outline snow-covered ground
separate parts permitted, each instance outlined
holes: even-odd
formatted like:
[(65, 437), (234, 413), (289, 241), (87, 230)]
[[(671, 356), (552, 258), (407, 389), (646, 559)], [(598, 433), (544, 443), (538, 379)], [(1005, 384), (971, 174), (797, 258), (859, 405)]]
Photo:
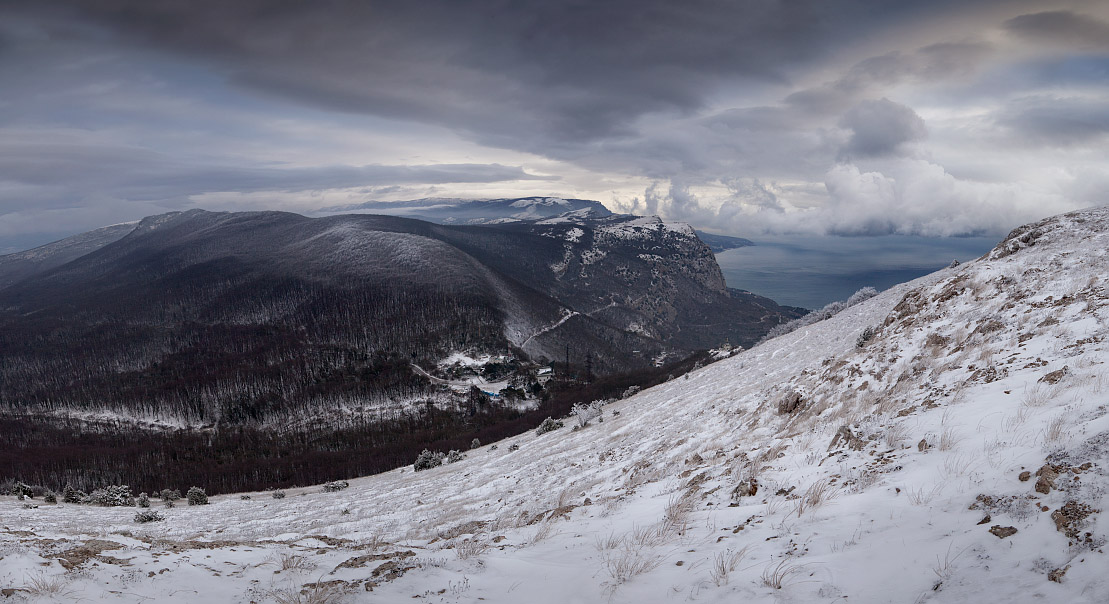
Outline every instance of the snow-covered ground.
[[(536, 435), (533, 431), (468, 453), (468, 459), (417, 473), (411, 467), (351, 481), (349, 489), (326, 493), (318, 486), (289, 491), (283, 500), (261, 493), (213, 497), (210, 505), (161, 509), (167, 520), (137, 525), (135, 509), (43, 504), (31, 510), (11, 497), (0, 500), (0, 584), (13, 598), (135, 602), (365, 601), (500, 602), (1100, 602), (1109, 602), (1109, 559), (1104, 555), (1109, 477), (1109, 290), (1109, 208), (1058, 217), (1014, 235), (986, 257), (897, 287), (827, 319), (606, 407), (603, 422)], [(870, 325), (879, 329), (860, 347), (856, 339)]]

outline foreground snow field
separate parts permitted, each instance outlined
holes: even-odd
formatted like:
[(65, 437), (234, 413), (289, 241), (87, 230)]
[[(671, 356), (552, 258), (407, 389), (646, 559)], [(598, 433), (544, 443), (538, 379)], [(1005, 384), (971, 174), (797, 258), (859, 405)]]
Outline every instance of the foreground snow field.
[[(1060, 216), (1019, 230), (984, 258), (895, 287), (836, 316), (605, 407), (602, 421), (539, 435), (532, 432), (469, 452), (467, 459), (415, 474), (411, 467), (353, 481), (346, 490), (326, 493), (319, 487), (289, 490), (284, 500), (262, 493), (213, 497), (210, 505), (164, 509), (165, 522), (134, 523), (135, 509), (42, 504), (31, 510), (10, 496), (0, 500), (0, 586), (11, 599), (140, 602), (650, 602), (1109, 602), (1109, 558), (1104, 555), (1109, 477), (1109, 322), (1109, 208)], [(857, 346), (858, 335), (873, 325), (874, 338)]]

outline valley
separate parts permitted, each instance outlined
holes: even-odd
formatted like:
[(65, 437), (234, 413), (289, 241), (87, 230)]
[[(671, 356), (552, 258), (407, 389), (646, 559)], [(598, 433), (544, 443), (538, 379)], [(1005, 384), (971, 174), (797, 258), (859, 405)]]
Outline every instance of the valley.
[[(726, 288), (710, 251), (687, 226), (666, 224), (656, 218), (569, 215), (483, 226), (443, 226), (412, 219), (369, 215), (344, 215), (313, 219), (285, 212), (225, 213), (193, 211), (167, 214), (101, 230), (0, 259), (0, 363), (0, 409), (8, 448), (0, 479), (26, 480), (60, 489), (67, 483), (87, 492), (108, 481), (161, 490), (157, 476), (205, 476), (212, 493), (355, 477), (405, 465), (427, 445), (464, 449), (473, 440), (505, 437), (536, 414), (564, 414), (574, 402), (565, 398), (599, 378), (652, 380), (669, 366), (692, 366), (700, 352), (729, 342), (750, 345), (772, 327), (803, 312)], [(479, 358), (472, 384), (446, 374), (440, 364), (451, 358)]]

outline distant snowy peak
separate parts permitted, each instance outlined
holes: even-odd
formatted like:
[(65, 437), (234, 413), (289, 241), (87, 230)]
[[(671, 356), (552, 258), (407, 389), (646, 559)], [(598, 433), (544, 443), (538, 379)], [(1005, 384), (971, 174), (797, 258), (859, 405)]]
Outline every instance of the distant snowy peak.
[(416, 218), (442, 224), (498, 224), (511, 221), (530, 221), (558, 217), (571, 212), (581, 216), (604, 217), (614, 214), (598, 201), (538, 196), (521, 198), (478, 199), (434, 198), (404, 201), (384, 202), (375, 201), (358, 204), (325, 208), (321, 211), (326, 214), (355, 212), (384, 214)]
[(539, 206), (557, 206), (568, 207), (572, 204), (565, 199), (554, 197), (539, 198), (533, 197), (523, 198), (515, 200), (510, 204), (512, 207), (525, 208), (533, 208)]
[(687, 224), (666, 222), (656, 216), (642, 217), (634, 215), (613, 213), (598, 201), (555, 197), (526, 197), (524, 198), (476, 200), (450, 198), (432, 198), (393, 202), (369, 202), (353, 205), (337, 206), (323, 209), (322, 213), (374, 213), (416, 218), (447, 225), (500, 225), (517, 222), (533, 222), (540, 225), (575, 224), (585, 226), (603, 226), (616, 237), (641, 237), (648, 231), (668, 230), (684, 234), (694, 234), (710, 247), (714, 253), (754, 245), (751, 240), (696, 231)]

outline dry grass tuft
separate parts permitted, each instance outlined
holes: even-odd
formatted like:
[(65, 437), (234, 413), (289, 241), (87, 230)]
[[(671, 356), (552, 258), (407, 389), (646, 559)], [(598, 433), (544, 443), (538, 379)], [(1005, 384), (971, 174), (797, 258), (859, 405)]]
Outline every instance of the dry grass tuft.
[(739, 564), (746, 555), (749, 547), (745, 547), (737, 551), (727, 550), (724, 552), (719, 552), (714, 555), (714, 562), (710, 572), (710, 576), (716, 586), (719, 587), (727, 584), (731, 573), (736, 570)]
[(906, 489), (906, 495), (910, 503), (915, 506), (921, 506), (926, 505), (932, 501), (932, 499), (942, 491), (942, 485), (935, 485), (929, 490), (925, 490), (923, 487), (915, 489)]
[(773, 589), (781, 589), (795, 580), (794, 577), (804, 571), (803, 566), (791, 563), (789, 559), (783, 559), (776, 566), (772, 563), (765, 568), (761, 576), (762, 584)]
[(49, 576), (39, 571), (36, 575), (26, 578), (22, 589), (33, 596), (58, 601), (69, 598), (73, 592), (67, 587), (68, 581), (68, 577), (64, 575), (59, 575)]
[(838, 497), (839, 493), (831, 483), (826, 479), (822, 479), (809, 486), (803, 494), (799, 498), (794, 501), (796, 515), (799, 519), (806, 512), (811, 512), (828, 502)]
[(907, 439), (908, 433), (907, 427), (904, 424), (898, 423), (887, 427), (884, 436), (885, 443), (891, 448), (898, 448)]
[(1027, 407), (1021, 406), (1014, 415), (1004, 418), (1002, 428), (1007, 432), (1014, 432), (1022, 426), (1026, 422), (1028, 415), (1026, 408)]
[(1038, 384), (1034, 384), (1026, 387), (1021, 399), (1021, 403), (1025, 406), (1034, 408), (1046, 405), (1052, 399), (1052, 394), (1048, 388)]
[(670, 499), (665, 509), (663, 521), (669, 531), (679, 534), (684, 534), (688, 526), (690, 516), (696, 504), (696, 498), (694, 493), (687, 492), (680, 497)]
[(388, 541), (380, 534), (374, 533), (367, 538), (360, 541), (358, 545), (358, 549), (363, 549), (372, 552), (376, 551), (388, 545)]
[(310, 561), (307, 557), (293, 553), (283, 552), (275, 559), (275, 564), (280, 567), (280, 571), (307, 572), (316, 568), (316, 565)]
[(318, 581), (311, 586), (299, 589), (295, 588), (276, 589), (266, 592), (267, 597), (273, 600), (278, 604), (335, 604), (341, 600), (343, 593), (333, 584), (326, 584)]
[(540, 523), (536, 530), (536, 531), (528, 541), (528, 545), (533, 545), (543, 541), (556, 534), (554, 520), (547, 520)]
[(614, 550), (620, 547), (624, 542), (623, 536), (618, 536), (614, 533), (609, 533), (605, 538), (598, 535), (595, 540), (595, 547), (597, 551), (602, 553), (608, 551)]
[(653, 547), (662, 545), (670, 541), (672, 536), (671, 525), (665, 522), (645, 525), (634, 525), (631, 533), (630, 538), (625, 537), (625, 543), (639, 547)]
[(484, 553), (489, 549), (489, 545), (480, 539), (474, 538), (459, 541), (455, 543), (453, 548), (457, 556), (461, 560), (465, 560), (477, 557)]
[(635, 546), (631, 544), (626, 544), (617, 555), (607, 555), (603, 557), (604, 567), (612, 579), (615, 586), (623, 584), (633, 577), (649, 572), (659, 566), (662, 561), (661, 556), (645, 552), (645, 548)]
[(963, 437), (956, 432), (952, 426), (946, 426), (942, 429), (937, 448), (941, 451), (950, 451), (955, 449), (962, 441)]
[(951, 577), (956, 570), (955, 561), (965, 552), (966, 548), (960, 551), (953, 556), (951, 550), (953, 544), (949, 544), (947, 552), (944, 559), (942, 561), (937, 554), (936, 558), (936, 563), (933, 567), (933, 571), (939, 579), (939, 584)]
[(962, 455), (954, 454), (947, 457), (943, 463), (943, 469), (948, 477), (961, 477), (967, 474), (974, 463), (974, 458)]
[(1061, 414), (1052, 419), (1044, 431), (1044, 441), (1049, 443), (1061, 441), (1066, 433), (1067, 418), (1065, 414)]

